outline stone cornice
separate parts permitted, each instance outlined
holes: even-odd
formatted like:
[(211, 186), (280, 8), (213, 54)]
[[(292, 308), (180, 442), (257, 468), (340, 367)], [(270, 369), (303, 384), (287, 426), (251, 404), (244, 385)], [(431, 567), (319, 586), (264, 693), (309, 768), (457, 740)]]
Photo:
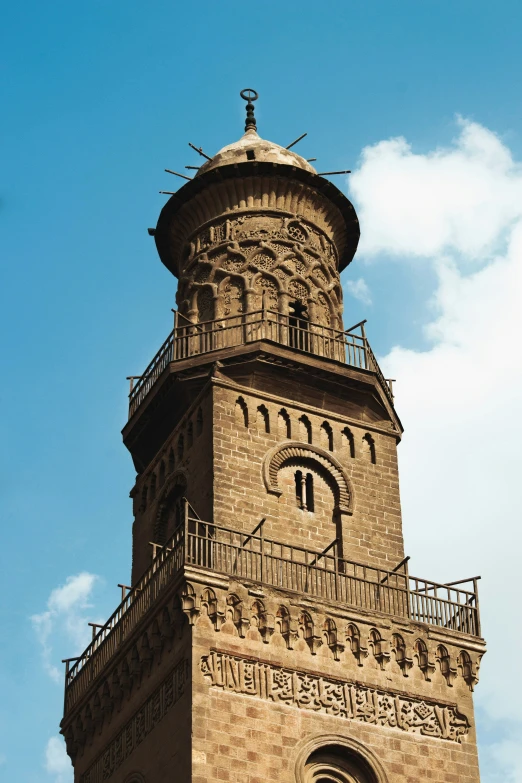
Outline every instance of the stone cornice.
[[(238, 210), (249, 208), (290, 213), (305, 219), (312, 219), (331, 236), (339, 252), (339, 270), (344, 269), (354, 256), (360, 233), (358, 220), (351, 203), (333, 184), (318, 175), (290, 166), (272, 163), (245, 163), (223, 166), (203, 174), (185, 185), (167, 201), (161, 212), (155, 232), (156, 247), (162, 261), (177, 277), (182, 249), (188, 238), (199, 226), (221, 215), (236, 214)], [(311, 198), (310, 203), (299, 204), (309, 192)]]

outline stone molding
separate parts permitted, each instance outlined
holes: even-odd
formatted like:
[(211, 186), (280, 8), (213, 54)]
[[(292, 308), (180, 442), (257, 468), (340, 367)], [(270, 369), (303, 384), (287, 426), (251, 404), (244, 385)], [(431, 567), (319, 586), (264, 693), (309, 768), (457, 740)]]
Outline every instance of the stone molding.
[(337, 509), (342, 513), (352, 514), (354, 505), (352, 488), (350, 480), (346, 471), (338, 460), (329, 452), (317, 446), (297, 441), (286, 441), (270, 450), (265, 457), (262, 468), (263, 480), (268, 493), (281, 496), (282, 492), (277, 483), (279, 471), (286, 461), (293, 459), (299, 460), (310, 459), (317, 463), (328, 473), (337, 489), (335, 496)]
[(232, 219), (250, 213), (276, 214), (310, 222), (327, 235), (337, 248), (341, 270), (352, 260), (359, 238), (359, 224), (352, 204), (333, 186), (320, 178), (305, 171), (295, 171), (291, 167), (256, 164), (254, 168), (242, 163), (242, 176), (238, 176), (237, 166), (222, 166), (218, 172), (219, 182), (214, 171), (207, 186), (203, 186), (211, 171), (183, 187), (163, 208), (155, 232), (156, 246), (163, 262), (177, 277), (183, 264), (182, 250), (194, 235), (202, 226), (221, 219)]
[(213, 649), (208, 656), (202, 656), (201, 669), (203, 676), (209, 678), (213, 687), (236, 693), (350, 720), (396, 729), (424, 736), (460, 743), (471, 727), (468, 718), (459, 712), (456, 705), (449, 705), (409, 696), (389, 690), (376, 689), (360, 684), (277, 666), (271, 663), (244, 658)]
[(305, 655), (323, 657), (334, 662), (342, 678), (346, 668), (376, 666), (383, 672), (397, 665), (406, 679), (419, 670), (428, 689), (435, 677), (449, 689), (464, 682), (471, 692), (478, 679), (480, 662), (484, 649), (478, 649), (478, 640), (450, 632), (441, 646), (442, 629), (416, 624), (409, 625), (407, 618), (366, 615), (355, 607), (330, 607), (316, 599), (312, 602), (301, 596), (299, 605), (283, 591), (271, 588), (269, 595), (262, 585), (253, 593), (251, 584), (247, 586), (230, 579), (200, 571), (189, 581), (179, 582), (143, 623), (134, 644), (122, 647), (112, 662), (105, 665), (105, 676), (95, 674), (84, 692), (67, 712), (62, 724), (68, 754), (74, 760), (103, 728), (111, 723), (112, 718), (166, 655), (175, 655), (187, 624), (210, 623), (216, 633), (244, 641), (246, 653), (252, 651), (252, 641), (278, 645)]

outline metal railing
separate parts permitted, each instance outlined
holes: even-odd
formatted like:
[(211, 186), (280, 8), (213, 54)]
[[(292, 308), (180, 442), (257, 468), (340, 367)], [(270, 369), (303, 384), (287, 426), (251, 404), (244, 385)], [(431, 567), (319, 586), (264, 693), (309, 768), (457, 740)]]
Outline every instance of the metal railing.
[[(264, 309), (237, 316), (231, 316), (197, 324), (187, 323), (179, 326), (179, 316), (175, 315), (177, 324), (146, 369), (142, 376), (130, 376), (129, 419), (134, 414), (166, 368), (171, 362), (227, 348), (264, 340), (277, 343), (288, 347), (375, 373), (389, 400), (393, 405), (393, 395), (390, 383), (384, 378), (364, 332), (364, 321), (347, 331), (341, 331), (299, 318), (285, 315), (273, 310)], [(359, 327), (360, 334), (353, 333)]]
[[(155, 545), (152, 564), (142, 578), (132, 589), (106, 623), (102, 626), (81, 656), (66, 661), (65, 714), (69, 711), (103, 670), (110, 659), (133, 632), (139, 622), (186, 565), (216, 571), (223, 574), (345, 604), (369, 611), (376, 611), (480, 637), (477, 578), (444, 585), (409, 576), (407, 558), (394, 570), (390, 571), (338, 558), (335, 543), (322, 552), (315, 551), (264, 538), (262, 521), (253, 534), (248, 534), (191, 517), (187, 503), (184, 522), (165, 546)], [(470, 581), (471, 589), (462, 587)]]

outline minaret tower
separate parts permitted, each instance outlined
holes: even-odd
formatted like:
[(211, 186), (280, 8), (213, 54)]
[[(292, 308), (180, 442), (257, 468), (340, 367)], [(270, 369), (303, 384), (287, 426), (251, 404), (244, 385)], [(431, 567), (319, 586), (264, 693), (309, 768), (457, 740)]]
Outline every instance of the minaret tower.
[(206, 160), (193, 178), (170, 196), (153, 231), (160, 259), (179, 281), (174, 329), (130, 392), (129, 419), (122, 434), (135, 466), (132, 578), (117, 609), (80, 657), (67, 662), (63, 732), (75, 770), (75, 783), (259, 783), (272, 780), (281, 783), (479, 783), (472, 694), (484, 645), (480, 632), (476, 581), (437, 584), (411, 575), (403, 544), (396, 451), (402, 432), (389, 382), (384, 379), (361, 324), (344, 330), (340, 273), (352, 260), (360, 237), (357, 216), (349, 200), (295, 151), (264, 140), (257, 134), (253, 90), (245, 90), (247, 116), (244, 136)]

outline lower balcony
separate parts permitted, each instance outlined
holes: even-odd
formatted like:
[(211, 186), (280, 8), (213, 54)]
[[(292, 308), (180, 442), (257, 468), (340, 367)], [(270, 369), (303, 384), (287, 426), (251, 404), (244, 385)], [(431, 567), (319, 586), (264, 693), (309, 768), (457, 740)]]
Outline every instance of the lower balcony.
[(130, 591), (81, 656), (66, 661), (65, 715), (73, 708), (131, 635), (143, 617), (162, 597), (185, 567), (195, 568), (324, 600), (372, 612), (377, 612), (474, 636), (480, 638), (480, 625), (477, 587), (477, 578), (448, 584), (440, 584), (411, 576), (408, 571), (408, 558), (390, 572), (337, 557), (335, 540), (323, 553), (264, 538), (263, 521), (249, 534), (216, 525), (190, 515), (190, 507), (187, 502), (184, 522), (165, 546), (153, 545), (153, 562), (141, 579)]

